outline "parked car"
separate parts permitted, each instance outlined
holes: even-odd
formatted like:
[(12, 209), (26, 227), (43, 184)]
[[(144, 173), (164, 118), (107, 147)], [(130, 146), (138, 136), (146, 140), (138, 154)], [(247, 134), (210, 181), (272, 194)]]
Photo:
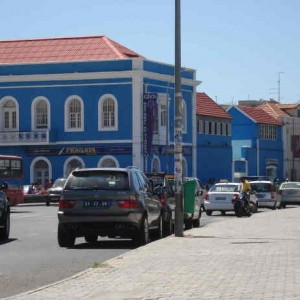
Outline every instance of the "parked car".
[(144, 244), (149, 242), (149, 235), (153, 233), (159, 238), (162, 237), (162, 207), (160, 201), (150, 188), (149, 182), (142, 171), (134, 167), (128, 167), (126, 168), (88, 168), (75, 170), (69, 176), (61, 194), (59, 205), (58, 218), (59, 222), (58, 227), (58, 242), (61, 247), (73, 247), (76, 237), (84, 237), (87, 242), (92, 243), (96, 242), (99, 236), (130, 238), (135, 242), (139, 244)]
[(5, 240), (9, 238), (10, 230), (10, 207), (9, 202), (7, 198), (5, 193), (1, 190), (0, 191), (0, 241)]
[(161, 202), (162, 207), (163, 225), (163, 235), (166, 236), (173, 234), (174, 230), (175, 218), (175, 203), (174, 192), (171, 187), (169, 183), (169, 178), (173, 178), (173, 175), (162, 172), (147, 172), (145, 174), (149, 181), (153, 183), (153, 193), (158, 196)]
[(45, 199), (45, 190), (40, 184), (34, 183), (29, 185), (24, 185), (23, 187), (24, 203), (39, 202), (43, 202)]
[[(242, 193), (242, 184), (234, 182), (223, 182), (221, 183), (217, 183), (212, 186), (206, 194), (205, 197), (204, 204), (207, 216), (211, 216), (214, 211), (220, 211), (224, 215), (229, 211), (234, 211), (234, 206), (232, 200), (237, 194)], [(255, 207), (255, 211), (257, 210), (258, 202), (256, 195), (252, 192), (250, 195), (250, 201), (254, 203)]]
[(280, 185), (279, 189), (278, 193), (279, 193), (281, 199), (280, 208), (285, 208), (287, 204), (288, 205), (300, 205), (300, 182), (284, 182)]
[[(193, 227), (199, 227), (200, 225), (200, 220), (202, 211), (201, 204), (204, 200), (204, 195), (206, 192), (205, 185), (203, 185), (199, 179), (194, 177), (183, 177), (183, 185), (188, 181), (194, 181), (195, 185), (193, 194), (194, 198), (194, 204), (193, 213), (188, 212), (184, 212), (184, 225), (185, 229), (190, 229)], [(173, 210), (175, 213), (175, 183), (174, 176), (169, 174), (166, 178), (168, 183), (167, 182), (168, 189), (170, 192), (172, 196), (174, 209)], [(184, 200), (184, 189), (183, 191), (183, 202)], [(174, 218), (175, 220), (175, 216), (174, 214)]]
[(46, 202), (46, 206), (49, 206), (51, 202), (59, 202), (60, 196), (67, 179), (65, 178), (59, 178), (57, 179), (56, 179), (51, 187), (46, 190), (45, 200)]
[(276, 192), (276, 190), (273, 182), (271, 181), (250, 181), (250, 184), (253, 191), (255, 191), (256, 195), (258, 199), (258, 207), (263, 208), (270, 208), (274, 210), (274, 209), (279, 208), (280, 204), (280, 200)]

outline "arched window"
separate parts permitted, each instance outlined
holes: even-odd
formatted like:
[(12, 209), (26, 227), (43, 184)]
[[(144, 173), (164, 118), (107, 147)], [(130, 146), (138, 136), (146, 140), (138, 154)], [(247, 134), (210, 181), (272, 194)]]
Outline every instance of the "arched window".
[(1, 101), (2, 103), (2, 107), (1, 105), (2, 111), (2, 122), (1, 126), (4, 131), (17, 131), (19, 126), (18, 119), (18, 104), (16, 100), (14, 98), (10, 97), (6, 97)]
[(151, 166), (151, 171), (154, 172), (160, 172), (160, 161), (158, 157), (156, 156), (155, 156), (152, 161)]
[(82, 168), (84, 167), (84, 163), (81, 158), (77, 157), (71, 157), (65, 162), (64, 171), (64, 177), (66, 177), (74, 170), (78, 168)]
[(101, 130), (117, 130), (118, 128), (118, 105), (117, 101), (113, 95), (105, 95), (100, 98), (98, 105), (98, 110), (99, 118), (98, 129)]
[(75, 96), (71, 96), (66, 100), (65, 107), (65, 130), (68, 131), (83, 131), (83, 122), (84, 124), (83, 115), (84, 106), (83, 108), (83, 102), (79, 97)]
[(98, 167), (119, 167), (119, 163), (117, 159), (112, 156), (108, 155), (103, 157), (99, 160)]
[(31, 183), (35, 182), (40, 184), (45, 187), (45, 183), (48, 182), (52, 175), (52, 166), (49, 160), (45, 157), (39, 156), (41, 157), (37, 157), (31, 162), (30, 169), (30, 183)]
[(33, 121), (34, 127), (33, 125), (33, 130), (38, 129), (48, 129), (49, 127), (49, 104), (47, 99), (42, 97), (40, 97), (33, 101)]

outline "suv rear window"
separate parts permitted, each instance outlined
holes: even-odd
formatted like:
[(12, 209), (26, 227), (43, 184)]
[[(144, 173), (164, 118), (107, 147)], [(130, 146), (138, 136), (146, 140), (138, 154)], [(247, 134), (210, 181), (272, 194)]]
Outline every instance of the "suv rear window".
[(99, 171), (74, 171), (68, 180), (66, 185), (66, 189), (70, 190), (75, 189), (83, 189), (87, 190), (94, 189), (103, 190), (101, 189), (108, 190), (129, 190), (129, 185), (128, 176), (127, 172), (113, 171), (102, 171), (104, 170)]

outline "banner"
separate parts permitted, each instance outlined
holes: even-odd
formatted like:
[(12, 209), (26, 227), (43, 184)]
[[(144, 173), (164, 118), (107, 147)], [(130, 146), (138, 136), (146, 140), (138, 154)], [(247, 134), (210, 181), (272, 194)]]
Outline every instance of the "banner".
[(154, 123), (155, 116), (157, 113), (157, 93), (144, 93), (143, 100), (143, 138), (144, 142), (143, 147), (143, 151), (144, 155), (151, 153), (152, 142)]

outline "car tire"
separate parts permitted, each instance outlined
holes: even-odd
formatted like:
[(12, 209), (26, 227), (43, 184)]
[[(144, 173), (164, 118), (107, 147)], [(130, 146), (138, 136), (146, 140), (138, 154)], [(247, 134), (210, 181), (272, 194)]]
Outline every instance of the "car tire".
[(68, 229), (65, 225), (59, 224), (58, 227), (58, 232), (57, 237), (58, 239), (58, 243), (60, 247), (65, 247), (70, 248), (68, 247), (73, 247), (75, 243), (75, 238), (76, 240), (75, 234), (71, 231), (73, 230)]
[(89, 235), (85, 235), (84, 237), (86, 242), (92, 244), (96, 243), (98, 239), (98, 235), (95, 235), (91, 234)]
[(46, 206), (50, 206), (50, 202), (46, 201)]
[(210, 210), (206, 210), (206, 214), (207, 216), (211, 216), (212, 215), (212, 211)]
[(138, 229), (136, 234), (133, 239), (134, 243), (138, 245), (144, 245), (150, 242), (150, 236), (149, 229), (148, 218), (145, 216), (144, 215), (141, 221), (140, 228)]
[(168, 220), (164, 225), (164, 236), (168, 236), (173, 234), (173, 228), (172, 217), (171, 212), (168, 216), (167, 220)]
[(0, 229), (0, 240), (7, 240), (9, 238), (10, 228), (10, 214), (8, 211), (7, 214), (5, 216), (4, 221), (3, 223), (4, 227)]
[(195, 228), (199, 228), (200, 226), (201, 212), (201, 207), (199, 213), (199, 214), (197, 219), (193, 220), (193, 227)]
[(221, 211), (221, 215), (224, 216), (226, 215), (226, 212), (225, 211)]
[(158, 227), (156, 231), (155, 232), (155, 238), (158, 239), (164, 238), (163, 237), (163, 222), (162, 215), (160, 215), (158, 222)]
[(193, 219), (191, 218), (189, 218), (184, 221), (185, 226), (185, 230), (188, 230), (193, 228)]

